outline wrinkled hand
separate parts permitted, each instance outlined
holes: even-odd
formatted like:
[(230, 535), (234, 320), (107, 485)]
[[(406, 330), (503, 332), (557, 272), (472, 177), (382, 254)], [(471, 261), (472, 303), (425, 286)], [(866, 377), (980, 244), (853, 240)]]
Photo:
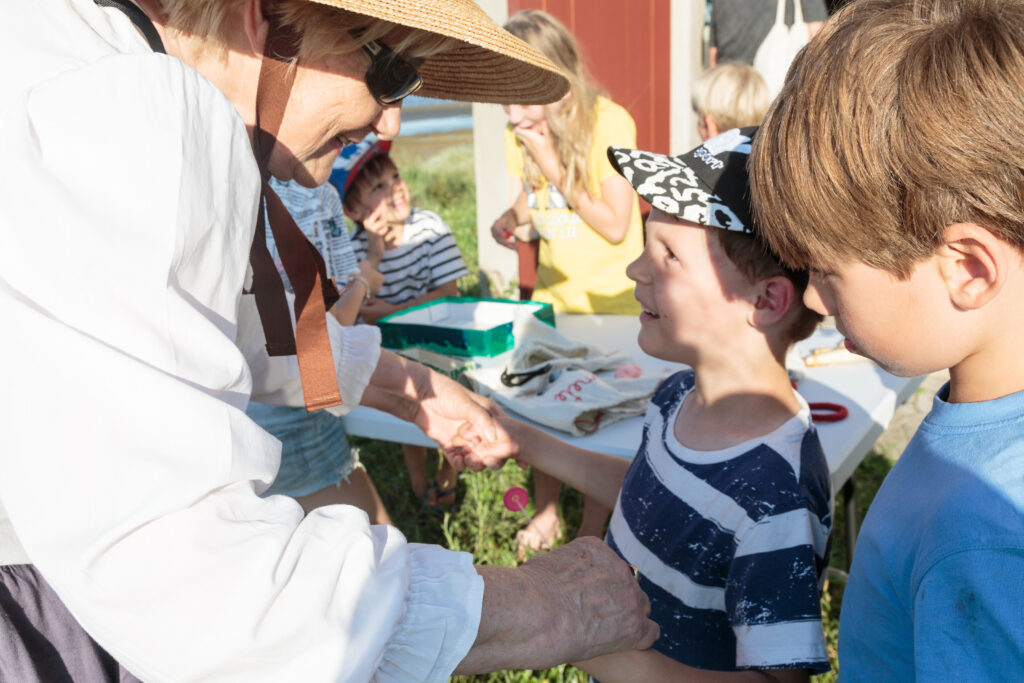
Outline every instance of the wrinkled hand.
[(515, 213), (511, 208), (502, 214), (493, 224), (491, 228), (492, 235), (496, 242), (505, 247), (511, 249), (516, 249), (516, 239), (514, 233), (516, 226), (516, 222)]
[(369, 295), (372, 297), (378, 295), (385, 281), (384, 275), (377, 270), (368, 260), (364, 260), (359, 263), (359, 273), (367, 282), (369, 289)]
[(659, 626), (649, 618), (650, 604), (628, 565), (604, 543), (595, 537), (582, 537), (547, 554), (535, 557), (522, 566), (521, 570), (536, 574), (538, 582), (548, 590), (551, 602), (567, 616), (568, 633), (576, 642), (566, 643), (569, 652), (559, 661), (575, 661), (623, 649), (644, 649), (650, 647), (659, 635)]
[(497, 436), (495, 418), (505, 415), (493, 402), (470, 391), (453, 380), (437, 372), (429, 371), (418, 384), (417, 391), (420, 398), (417, 411), (412, 421), (431, 438), (438, 442), (446, 457), (458, 471), (465, 468), (467, 447), (496, 440)]
[(593, 537), (584, 537), (535, 558), (516, 568), (481, 565), (475, 567), (485, 583), (482, 612), (475, 643), (456, 669), (457, 674), (481, 673), (510, 668), (542, 669), (573, 661), (582, 661), (605, 654), (630, 649), (647, 649), (659, 636), (659, 626), (649, 618), (650, 604), (628, 566), (604, 543)]

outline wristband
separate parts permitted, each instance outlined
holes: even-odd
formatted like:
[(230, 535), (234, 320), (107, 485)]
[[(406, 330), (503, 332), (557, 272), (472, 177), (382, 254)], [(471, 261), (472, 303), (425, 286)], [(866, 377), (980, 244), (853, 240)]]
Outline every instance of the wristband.
[(365, 289), (365, 294), (363, 298), (363, 302), (364, 304), (369, 301), (372, 297), (371, 289), (369, 283), (361, 274), (356, 274), (351, 277), (351, 281), (360, 282), (364, 285)]

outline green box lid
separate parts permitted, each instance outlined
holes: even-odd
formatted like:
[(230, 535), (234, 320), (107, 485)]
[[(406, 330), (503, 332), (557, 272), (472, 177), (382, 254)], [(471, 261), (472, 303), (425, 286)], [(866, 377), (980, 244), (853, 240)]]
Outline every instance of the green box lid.
[(498, 355), (514, 348), (513, 324), (517, 316), (531, 310), (534, 317), (554, 327), (555, 321), (552, 305), (546, 303), (488, 298), (460, 297), (445, 297), (397, 312), (378, 321), (382, 336), (382, 346), (393, 349), (400, 349), (417, 346), (448, 355), (489, 357)]

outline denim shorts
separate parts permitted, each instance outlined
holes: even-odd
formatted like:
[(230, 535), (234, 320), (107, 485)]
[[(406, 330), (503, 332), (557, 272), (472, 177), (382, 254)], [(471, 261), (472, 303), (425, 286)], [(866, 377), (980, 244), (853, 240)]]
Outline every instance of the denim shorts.
[(272, 406), (250, 402), (246, 411), (250, 418), (282, 442), (281, 464), (273, 484), (263, 495), (283, 494), (292, 497), (301, 497), (345, 480), (359, 464), (357, 455), (353, 452), (346, 437), (342, 420), (329, 412), (322, 410), (309, 413), (303, 408)]

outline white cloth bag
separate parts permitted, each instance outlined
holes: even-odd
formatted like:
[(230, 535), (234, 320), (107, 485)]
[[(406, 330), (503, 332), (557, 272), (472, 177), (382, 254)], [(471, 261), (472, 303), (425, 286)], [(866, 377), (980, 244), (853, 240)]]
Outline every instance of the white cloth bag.
[[(474, 390), (490, 398), (500, 405), (540, 424), (578, 436), (591, 433), (601, 427), (625, 418), (643, 414), (654, 391), (670, 372), (643, 372), (624, 353), (570, 340), (553, 328), (530, 317), (516, 322), (515, 340), (521, 340), (505, 367), (490, 366), (467, 371), (464, 376), (471, 381)], [(615, 373), (622, 365), (627, 365), (633, 372)]]
[(789, 66), (795, 56), (807, 43), (809, 38), (807, 25), (803, 18), (801, 0), (794, 0), (794, 20), (791, 26), (785, 25), (785, 10), (786, 0), (777, 0), (777, 9), (775, 22), (756, 52), (752, 65), (764, 79), (773, 97), (780, 92)]

